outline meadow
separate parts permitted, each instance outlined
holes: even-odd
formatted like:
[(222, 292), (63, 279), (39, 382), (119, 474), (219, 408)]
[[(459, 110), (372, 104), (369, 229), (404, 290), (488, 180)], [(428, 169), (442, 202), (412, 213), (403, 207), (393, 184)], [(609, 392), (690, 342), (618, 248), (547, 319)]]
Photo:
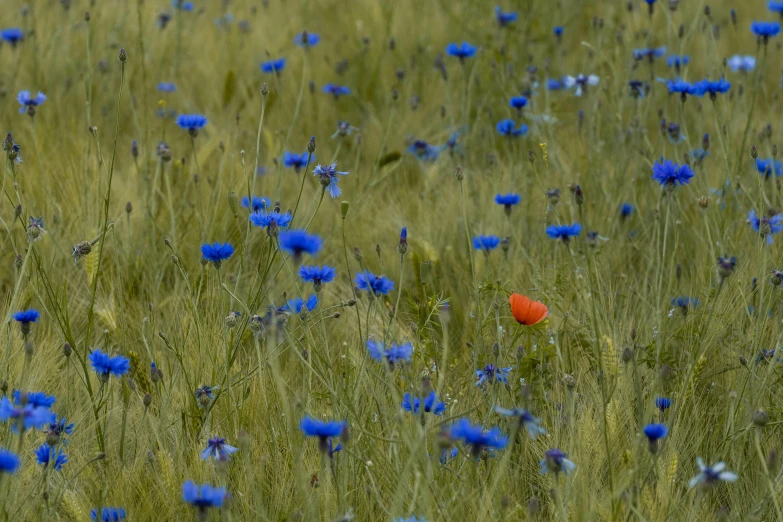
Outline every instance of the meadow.
[(0, 13), (0, 129), (7, 132), (0, 190), (2, 325), (0, 388), (0, 521), (20, 521), (576, 521), (783, 520), (781, 361), (783, 206), (779, 137), (783, 127), (780, 24), (783, 2), (730, 2), (521, 0), (490, 4), (476, 1), (286, 0), (8, 0)]

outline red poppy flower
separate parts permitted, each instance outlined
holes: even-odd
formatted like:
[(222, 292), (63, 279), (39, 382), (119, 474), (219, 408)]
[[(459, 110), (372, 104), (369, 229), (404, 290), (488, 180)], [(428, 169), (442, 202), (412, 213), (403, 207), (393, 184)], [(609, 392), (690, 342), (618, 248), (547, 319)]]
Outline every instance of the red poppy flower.
[(548, 316), (549, 312), (548, 308), (542, 303), (538, 301), (533, 301), (527, 297), (517, 293), (512, 293), (509, 298), (509, 301), (513, 317), (521, 324), (529, 326), (534, 325), (540, 322)]

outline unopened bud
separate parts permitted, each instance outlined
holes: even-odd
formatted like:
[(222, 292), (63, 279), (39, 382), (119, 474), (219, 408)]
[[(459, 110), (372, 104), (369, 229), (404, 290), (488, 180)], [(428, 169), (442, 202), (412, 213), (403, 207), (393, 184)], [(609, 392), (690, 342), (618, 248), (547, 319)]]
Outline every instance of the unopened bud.
[(307, 145), (307, 151), (311, 154), (315, 152), (316, 150), (316, 145), (315, 138), (313, 135)]
[(119, 60), (124, 63), (127, 59), (127, 53), (125, 49), (123, 48), (121, 48), (119, 52)]
[(769, 416), (767, 412), (763, 409), (759, 409), (753, 414), (752, 421), (755, 426), (761, 428), (767, 425), (769, 421)]
[[(235, 191), (231, 191), (228, 195), (228, 201), (229, 207), (234, 217), (237, 218), (238, 216), (238, 197)], [(252, 202), (251, 207), (252, 209)]]
[(269, 94), (269, 88), (267, 84), (265, 83), (263, 83), (260, 90), (261, 95), (265, 97)]
[(342, 219), (347, 219), (346, 218), (350, 205), (348, 201), (342, 201), (340, 205), (340, 207), (341, 215)]

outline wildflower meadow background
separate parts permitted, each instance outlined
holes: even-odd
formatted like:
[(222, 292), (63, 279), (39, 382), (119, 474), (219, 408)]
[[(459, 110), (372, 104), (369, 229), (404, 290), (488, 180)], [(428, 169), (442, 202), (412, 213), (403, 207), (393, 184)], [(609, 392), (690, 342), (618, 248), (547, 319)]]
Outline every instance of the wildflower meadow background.
[(781, 58), (783, 1), (508, 1), (498, 6), (476, 1), (284, 0), (8, 0), (0, 11), (0, 110), (4, 164), (0, 193), (2, 322), (0, 382), (0, 521), (242, 521), (783, 520), (782, 401), (783, 239)]

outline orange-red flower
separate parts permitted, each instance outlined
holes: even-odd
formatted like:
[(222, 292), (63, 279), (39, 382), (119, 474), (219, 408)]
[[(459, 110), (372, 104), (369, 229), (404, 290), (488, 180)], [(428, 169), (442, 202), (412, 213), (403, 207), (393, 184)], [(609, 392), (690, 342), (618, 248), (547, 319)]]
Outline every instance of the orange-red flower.
[(534, 301), (523, 295), (516, 293), (512, 293), (509, 298), (509, 301), (513, 317), (521, 324), (529, 326), (534, 325), (540, 322), (548, 316), (549, 312), (548, 308), (542, 303), (538, 301)]

